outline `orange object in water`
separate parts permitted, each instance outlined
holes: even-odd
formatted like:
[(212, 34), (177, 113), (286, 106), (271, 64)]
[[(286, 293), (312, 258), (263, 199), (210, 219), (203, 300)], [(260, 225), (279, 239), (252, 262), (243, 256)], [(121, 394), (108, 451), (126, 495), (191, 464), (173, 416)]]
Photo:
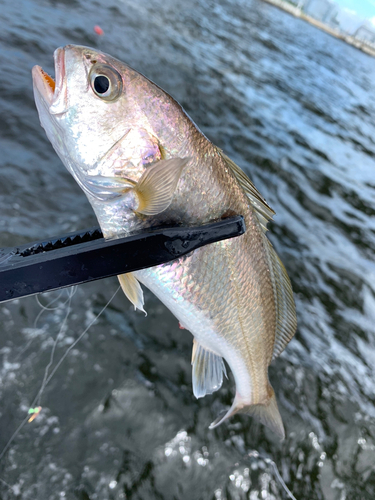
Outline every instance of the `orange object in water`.
[(101, 36), (104, 35), (104, 31), (103, 30), (100, 26), (96, 25), (95, 24), (94, 29), (95, 33)]
[(33, 421), (39, 414), (43, 407), (39, 406), (35, 408), (30, 408), (28, 412), (29, 415), (31, 415), (29, 419), (28, 420), (29, 423)]

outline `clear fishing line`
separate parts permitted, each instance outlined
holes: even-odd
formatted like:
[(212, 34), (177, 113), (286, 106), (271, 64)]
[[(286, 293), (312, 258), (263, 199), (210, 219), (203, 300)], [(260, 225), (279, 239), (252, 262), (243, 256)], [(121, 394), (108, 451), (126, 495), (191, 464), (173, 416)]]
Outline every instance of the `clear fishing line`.
[(53, 299), (45, 306), (41, 303), (38, 295), (35, 296), (36, 300), (38, 304), (41, 308), (42, 309), (37, 316), (34, 323), (34, 328), (37, 328), (37, 323), (41, 315), (44, 311), (52, 311), (56, 310), (60, 308), (60, 305), (59, 305), (55, 307), (51, 307), (51, 305), (57, 301), (62, 295), (64, 291), (65, 290), (61, 290), (58, 296)]
[(5, 485), (14, 493), (14, 491), (13, 487), (6, 482), (6, 481), (1, 478), (0, 479), (0, 483), (1, 483)]
[(102, 314), (107, 308), (114, 298), (120, 289), (121, 287), (120, 285), (106, 304), (97, 315), (89, 324), (76, 340), (72, 343), (64, 354), (54, 368), (51, 373), (46, 380), (45, 387), (50, 381), (62, 363), (73, 348), (74, 348), (87, 332), (89, 329), (96, 321)]
[[(69, 295), (67, 300), (61, 304), (59, 304), (55, 307), (51, 307), (51, 305), (58, 301), (61, 297), (65, 290), (61, 290), (58, 296), (53, 299), (45, 306), (40, 302), (38, 295), (35, 296), (37, 302), (41, 309), (38, 314), (34, 322), (34, 330), (38, 330), (37, 325), (40, 318), (44, 311), (53, 311), (57, 310), (65, 305), (69, 300)], [(22, 349), (16, 356), (13, 360), (16, 361), (26, 352), (32, 343), (35, 339), (35, 337), (30, 339)]]
[(285, 483), (281, 475), (275, 462), (271, 459), (260, 454), (257, 450), (253, 450), (245, 456), (245, 460), (251, 458), (259, 458), (263, 460), (266, 464), (271, 465), (278, 480), (281, 485), (288, 496), (290, 498), (293, 500), (297, 500)]
[(71, 304), (72, 298), (76, 292), (77, 289), (76, 285), (69, 290), (69, 295), (67, 303), (67, 309), (59, 331), (54, 341), (50, 356), (50, 360), (47, 366), (46, 366), (42, 384), (39, 392), (37, 397), (37, 401), (36, 405), (40, 407), (41, 397), (45, 388), (49, 370), (53, 363), (55, 351), (59, 340), (63, 332), (69, 316), (71, 309)]
[(40, 402), (42, 394), (58, 369), (71, 351), (79, 342), (91, 327), (104, 312), (117, 294), (121, 287), (119, 286), (105, 305), (74, 342), (69, 347), (57, 363), (49, 375), (48, 372), (53, 363), (53, 359), (58, 339), (67, 320), (70, 310), (71, 300), (76, 290), (72, 291), (69, 295), (68, 301), (68, 308), (67, 313), (64, 318), (63, 323), (56, 338), (51, 352), (50, 361), (46, 367), (41, 387), (39, 390), (37, 395), (34, 399), (30, 406), (30, 409), (27, 415), (12, 435), (0, 454), (0, 462), (12, 443), (26, 423), (30, 420), (30, 413), (36, 412), (35, 406), (37, 402)]
[[(64, 291), (65, 290), (61, 290), (58, 296), (53, 299), (45, 306), (42, 304), (38, 295), (35, 296), (37, 302), (41, 309), (41, 310), (38, 314), (34, 322), (34, 327), (36, 330), (39, 318), (40, 318), (44, 311), (53, 311), (58, 310), (61, 306), (60, 304), (54, 307), (51, 307), (54, 303), (58, 301), (62, 295)], [(69, 299), (69, 296), (67, 300), (62, 304), (65, 305)]]

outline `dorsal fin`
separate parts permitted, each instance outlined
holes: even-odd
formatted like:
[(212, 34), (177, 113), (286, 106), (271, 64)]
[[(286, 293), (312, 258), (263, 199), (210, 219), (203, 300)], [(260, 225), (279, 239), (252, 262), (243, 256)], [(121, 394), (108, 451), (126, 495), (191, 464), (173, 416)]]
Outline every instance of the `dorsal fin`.
[(280, 355), (294, 335), (297, 327), (295, 306), (291, 284), (285, 268), (267, 237), (263, 234), (264, 245), (266, 250), (274, 293), (276, 310), (276, 329), (274, 347), (272, 360)]
[(219, 152), (224, 160), (245, 192), (255, 210), (255, 212), (264, 232), (267, 232), (267, 223), (272, 219), (275, 214), (274, 210), (271, 208), (245, 173), (227, 156), (223, 152)]

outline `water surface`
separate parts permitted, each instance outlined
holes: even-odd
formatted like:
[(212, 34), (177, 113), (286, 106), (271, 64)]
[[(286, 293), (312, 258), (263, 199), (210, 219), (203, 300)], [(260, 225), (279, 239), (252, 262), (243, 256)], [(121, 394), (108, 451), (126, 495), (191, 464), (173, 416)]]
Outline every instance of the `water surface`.
[[(19, 433), (0, 463), (0, 484), (0, 499), (161, 499), (172, 500), (287, 499), (269, 458), (275, 461), (282, 477), (298, 500), (373, 500), (375, 496), (375, 124), (375, 59), (262, 1), (145, 0), (96, 2), (87, 0), (53, 1), (0, 0), (0, 230), (1, 248), (93, 226), (97, 223), (87, 199), (58, 159), (41, 129), (32, 95), (31, 68), (36, 63), (53, 74), (52, 50), (69, 42), (98, 47), (142, 72), (177, 98), (204, 133), (244, 169), (277, 213), (268, 234), (290, 274), (295, 294), (299, 325), (297, 334), (284, 353), (269, 369), (288, 437), (280, 444), (272, 433), (245, 416), (238, 416), (211, 432), (207, 426), (234, 397), (233, 378), (215, 394), (195, 401), (191, 387), (191, 334), (178, 329), (178, 322), (150, 292), (145, 291), (147, 317), (135, 311), (120, 293), (68, 357), (41, 396), (42, 413)], [(63, 323), (54, 358), (58, 360), (111, 297), (118, 285), (115, 278), (80, 286), (68, 305), (68, 292), (47, 294), (39, 299), (44, 305), (56, 300), (38, 319), (41, 308), (34, 296), (0, 305), (0, 451), (22, 421), (41, 385), (55, 339)], [(92, 29), (98, 23), (106, 33), (101, 39)]]

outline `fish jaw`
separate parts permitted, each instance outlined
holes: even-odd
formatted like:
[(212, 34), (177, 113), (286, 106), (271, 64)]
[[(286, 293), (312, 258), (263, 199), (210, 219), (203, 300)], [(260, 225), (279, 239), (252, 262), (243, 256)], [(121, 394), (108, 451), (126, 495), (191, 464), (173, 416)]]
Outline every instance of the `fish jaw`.
[(37, 65), (32, 68), (32, 75), (34, 87), (34, 94), (35, 100), (39, 108), (39, 106), (42, 101), (48, 110), (52, 103), (54, 95), (55, 85), (55, 81), (39, 66)]
[(83, 187), (83, 180), (79, 173), (79, 169), (69, 153), (73, 148), (66, 146), (69, 141), (69, 120), (67, 116), (69, 108), (68, 103), (66, 63), (66, 53), (65, 48), (57, 48), (54, 53), (55, 80), (37, 65), (32, 68), (32, 74), (34, 97), (41, 125), (45, 131), (48, 138), (59, 157), (80, 186)]
[(67, 106), (66, 99), (65, 53), (63, 48), (59, 48), (54, 51), (55, 80), (50, 76), (39, 66), (34, 66), (32, 70), (32, 75), (34, 96), (41, 124), (44, 129), (49, 140), (60, 157), (63, 155), (63, 141), (61, 137), (62, 131), (59, 126), (57, 117), (55, 111), (60, 109), (63, 113)]
[(50, 76), (38, 65), (34, 66), (32, 70), (32, 74), (34, 89), (34, 94), (37, 106), (41, 104), (52, 114), (57, 114), (64, 113), (67, 109), (66, 86), (65, 63), (65, 52), (63, 48), (57, 48), (54, 53), (55, 79)]
[[(126, 133), (125, 127), (120, 125), (116, 127), (117, 123), (109, 124), (116, 121), (111, 115), (107, 117), (106, 123), (98, 125), (98, 118), (106, 114), (109, 110), (105, 103), (100, 101), (90, 87), (89, 76), (94, 60), (96, 63), (96, 52), (86, 47), (68, 45), (62, 48), (58, 48), (54, 53), (54, 58), (56, 82), (44, 72), (40, 66), (35, 66), (32, 71), (34, 92), (35, 99), (41, 123), (52, 145), (69, 171), (81, 180), (81, 188), (83, 177), (90, 174), (90, 170), (95, 166), (118, 139)], [(115, 109), (118, 113), (118, 104)]]

